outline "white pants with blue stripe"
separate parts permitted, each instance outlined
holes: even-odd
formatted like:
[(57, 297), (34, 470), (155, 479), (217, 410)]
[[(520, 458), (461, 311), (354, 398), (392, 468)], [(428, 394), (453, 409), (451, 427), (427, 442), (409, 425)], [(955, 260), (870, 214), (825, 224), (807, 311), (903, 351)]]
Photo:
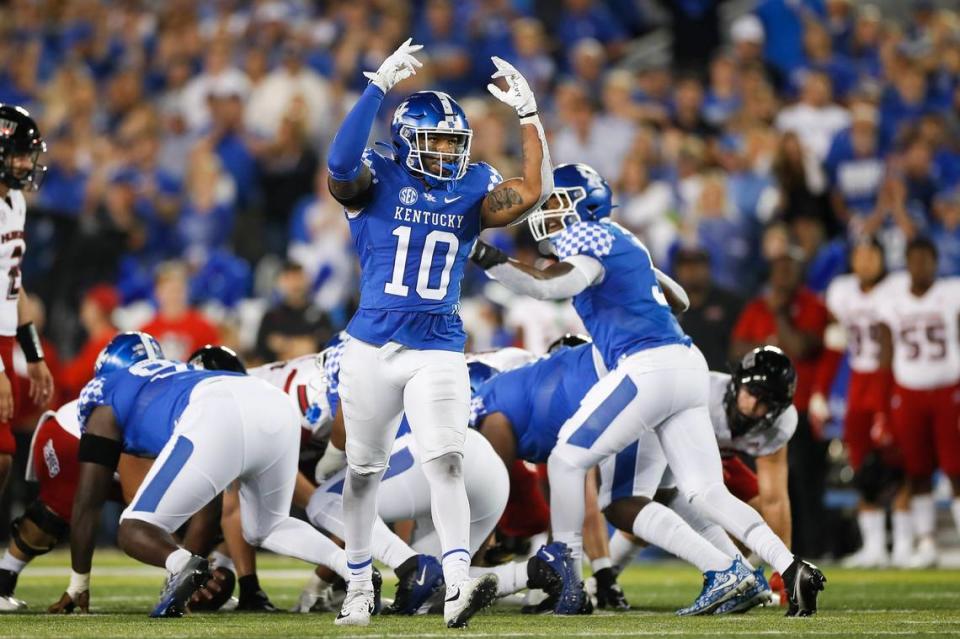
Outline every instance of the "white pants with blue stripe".
[(238, 479), (243, 537), (252, 545), (327, 566), (341, 574), (345, 574), (345, 558), (339, 548), (307, 523), (289, 516), (298, 466), (300, 435), (300, 414), (291, 399), (279, 389), (262, 380), (250, 377), (223, 376), (202, 382), (194, 389), (170, 439), (155, 461), (131, 503), (120, 518), (142, 520), (171, 533)]
[(655, 431), (649, 431), (642, 434), (639, 440), (631, 444), (615, 455), (607, 457), (599, 464), (600, 480), (598, 503), (601, 510), (606, 509), (611, 503), (627, 497), (640, 496), (652, 499), (660, 487), (673, 485), (673, 481), (665, 456)]

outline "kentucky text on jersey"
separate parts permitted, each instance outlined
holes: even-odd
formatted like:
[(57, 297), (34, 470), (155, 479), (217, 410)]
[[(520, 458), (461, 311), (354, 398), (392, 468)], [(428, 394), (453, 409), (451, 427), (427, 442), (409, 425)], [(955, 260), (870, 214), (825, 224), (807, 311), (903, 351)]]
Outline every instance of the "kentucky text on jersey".
[(394, 215), (394, 219), (398, 221), (459, 229), (463, 226), (463, 215), (457, 214), (432, 212), (407, 207), (397, 206)]

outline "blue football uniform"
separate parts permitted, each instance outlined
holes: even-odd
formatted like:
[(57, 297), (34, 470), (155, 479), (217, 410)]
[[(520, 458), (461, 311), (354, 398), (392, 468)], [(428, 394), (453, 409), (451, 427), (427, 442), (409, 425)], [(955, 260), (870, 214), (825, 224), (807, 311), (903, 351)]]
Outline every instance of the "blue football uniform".
[(691, 339), (685, 335), (672, 313), (656, 278), (649, 252), (635, 236), (617, 224), (604, 220), (599, 222), (583, 221), (572, 224), (551, 240), (560, 259), (578, 255), (586, 255), (599, 261), (605, 270), (600, 282), (588, 287), (573, 298), (573, 304), (601, 354), (608, 370), (615, 368), (619, 359), (638, 351), (674, 344), (691, 345)]
[(189, 402), (191, 394), (198, 384), (213, 377), (227, 375), (238, 376), (242, 374), (219, 371), (205, 371), (183, 363), (157, 359), (141, 361), (126, 369), (95, 377), (81, 391), (77, 408), (81, 431), (85, 431), (88, 418), (97, 406), (110, 406), (122, 435), (122, 449), (125, 453), (145, 457), (156, 457), (170, 438), (177, 421)]
[(493, 376), (478, 388), (471, 405), (471, 425), (476, 426), (486, 416), (496, 412), (502, 413), (510, 420), (517, 442), (517, 457), (533, 463), (545, 462), (556, 444), (560, 428), (576, 411), (582, 399), (600, 377), (591, 344), (584, 344), (574, 347), (565, 347), (546, 357), (521, 367)]
[(360, 212), (347, 211), (351, 233), (361, 264), (361, 296), (359, 308), (346, 329), (351, 336), (378, 347), (390, 341), (415, 349), (463, 350), (466, 338), (459, 315), (460, 288), (466, 262), (481, 229), (481, 205), (487, 193), (503, 180), (498, 172), (485, 163), (470, 164), (463, 178), (446, 184), (446, 188), (431, 188), (409, 173), (397, 162), (367, 148), (362, 160), (374, 177), (371, 199)]

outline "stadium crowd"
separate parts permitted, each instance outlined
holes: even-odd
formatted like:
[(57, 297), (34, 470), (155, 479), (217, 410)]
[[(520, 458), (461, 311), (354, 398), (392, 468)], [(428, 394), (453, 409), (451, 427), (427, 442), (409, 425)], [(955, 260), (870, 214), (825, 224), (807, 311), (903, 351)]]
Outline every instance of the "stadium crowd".
[[(690, 294), (691, 308), (680, 321), (717, 371), (758, 343), (778, 341), (797, 363), (801, 421), (790, 451), (796, 551), (813, 557), (852, 549), (831, 547), (821, 525), (830, 436), (805, 416), (815, 388), (829, 316), (823, 297), (834, 277), (847, 272), (852, 244), (866, 234), (879, 238), (889, 271), (903, 269), (906, 244), (921, 235), (936, 246), (940, 276), (960, 276), (960, 14), (928, 1), (870, 4), (845, 0), (762, 0), (725, 13), (722, 0), (654, 3), (634, 0), (498, 0), (202, 1), (13, 0), (0, 9), (0, 103), (23, 105), (37, 118), (49, 149), (45, 182), (29, 201), (24, 283), (45, 313), (45, 349), (61, 400), (73, 399), (85, 384), (97, 353), (118, 330), (141, 329), (157, 337), (168, 357), (181, 359), (207, 342), (233, 346), (251, 362), (287, 359), (316, 351), (347, 322), (357, 301), (357, 266), (342, 209), (327, 192), (324, 157), (337, 125), (366, 83), (360, 71), (375, 68), (409, 33), (423, 46), (424, 68), (387, 98), (373, 139), (387, 139), (388, 116), (404, 94), (427, 87), (448, 92), (461, 101), (474, 131), (471, 157), (514, 175), (521, 153), (511, 110), (485, 95), (491, 52), (513, 62), (537, 93), (554, 163), (584, 162), (613, 184), (618, 208), (612, 217), (647, 243), (655, 262), (677, 278)], [(463, 316), (475, 351), (516, 344), (540, 354), (561, 333), (583, 331), (571, 305), (515, 297), (473, 268), (464, 283)], [(487, 239), (529, 263), (544, 259), (524, 225), (491, 234)], [(673, 45), (662, 55), (636, 55), (638, 43), (668, 13)], [(782, 334), (802, 330), (816, 338), (793, 352)], [(36, 413), (19, 415), (25, 432), (36, 423)]]

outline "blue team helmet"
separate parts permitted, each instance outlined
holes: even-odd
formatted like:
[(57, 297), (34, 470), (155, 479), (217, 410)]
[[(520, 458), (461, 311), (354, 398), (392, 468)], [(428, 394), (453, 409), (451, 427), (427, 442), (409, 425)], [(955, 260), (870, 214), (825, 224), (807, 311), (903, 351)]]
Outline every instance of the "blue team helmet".
[(528, 217), (529, 228), (535, 240), (540, 241), (547, 239), (561, 232), (570, 224), (581, 221), (596, 221), (609, 216), (612, 209), (612, 191), (605, 179), (590, 166), (583, 164), (565, 164), (556, 167), (553, 172), (554, 182), (554, 189), (546, 202)]
[(139, 361), (160, 359), (164, 357), (160, 345), (154, 337), (145, 332), (134, 331), (121, 333), (115, 336), (100, 353), (97, 358), (94, 369), (94, 375), (103, 375), (128, 368)]
[[(432, 91), (421, 91), (411, 95), (396, 108), (391, 126), (392, 145), (398, 161), (409, 172), (426, 178), (428, 182), (457, 180), (463, 177), (468, 167), (472, 133), (463, 109), (447, 93)], [(453, 142), (452, 149), (442, 151), (437, 148), (442, 136), (451, 137)]]
[(468, 363), (468, 368), (471, 391), (475, 393), (479, 386), (498, 373), (496, 369), (489, 365), (478, 361), (472, 361)]

